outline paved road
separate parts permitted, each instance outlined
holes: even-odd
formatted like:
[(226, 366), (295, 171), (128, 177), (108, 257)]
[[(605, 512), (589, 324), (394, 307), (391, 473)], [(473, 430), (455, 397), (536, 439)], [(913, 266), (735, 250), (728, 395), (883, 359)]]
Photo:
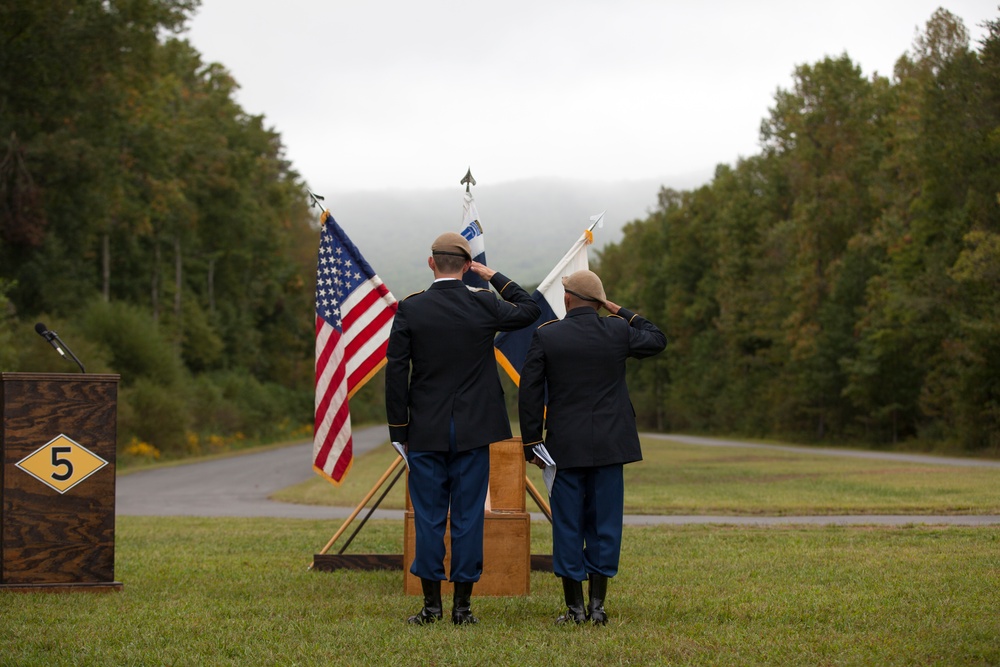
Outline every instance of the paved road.
[[(346, 518), (354, 508), (319, 507), (272, 501), (267, 497), (278, 490), (309, 480), (317, 475), (311, 469), (312, 442), (277, 449), (123, 475), (116, 480), (116, 507), (118, 515), (164, 516), (173, 515), (211, 517), (240, 517), (329, 518)], [(388, 427), (381, 426), (355, 431), (352, 436), (355, 455), (362, 454), (388, 441)], [(372, 518), (386, 517), (380, 509)], [(392, 515), (402, 518), (402, 512), (398, 511)]]
[[(117, 511), (119, 515), (228, 517), (264, 517), (330, 519), (345, 519), (355, 508), (308, 506), (268, 500), (269, 494), (315, 477), (311, 467), (312, 444), (305, 443), (285, 448), (122, 475), (117, 481)], [(623, 520), (630, 525), (726, 524), (743, 525), (895, 525), (918, 524), (978, 525), (1000, 524), (1000, 516), (970, 515), (917, 516), (913, 515), (783, 516), (659, 516), (629, 515)], [(643, 437), (674, 440), (699, 445), (774, 449), (803, 453), (976, 467), (1000, 468), (1000, 462), (957, 458), (760, 444), (681, 435), (643, 434)], [(388, 429), (383, 425), (354, 432), (355, 455), (360, 455), (388, 441)], [(403, 519), (401, 510), (377, 510), (371, 518)], [(541, 513), (532, 515), (533, 520), (545, 520)]]

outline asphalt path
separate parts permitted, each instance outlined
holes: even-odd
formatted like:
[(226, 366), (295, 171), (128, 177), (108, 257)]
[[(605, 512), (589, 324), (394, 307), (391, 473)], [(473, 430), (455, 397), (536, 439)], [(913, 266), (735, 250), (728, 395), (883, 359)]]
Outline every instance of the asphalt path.
[[(312, 469), (312, 442), (223, 458), (137, 472), (120, 476), (116, 479), (116, 506), (118, 515), (150, 516), (251, 517), (268, 517), (322, 519), (346, 518), (355, 509), (303, 505), (269, 500), (270, 495), (282, 489), (309, 480), (317, 475)], [(388, 427), (380, 426), (353, 431), (354, 456), (359, 456), (388, 441)], [(390, 518), (385, 511), (377, 510), (373, 518)], [(391, 511), (391, 518), (402, 518), (402, 511)]]
[[(116, 484), (117, 515), (128, 516), (269, 517), (312, 519), (345, 519), (356, 508), (301, 505), (270, 500), (269, 496), (279, 490), (308, 480), (316, 475), (311, 469), (312, 443), (303, 443), (282, 448), (137, 472), (118, 477)], [(633, 525), (731, 524), (752, 526), (802, 524), (807, 525), (1000, 525), (1000, 515), (874, 515), (810, 516), (626, 515), (623, 523)], [(1000, 462), (978, 459), (762, 444), (682, 435), (643, 433), (643, 437), (672, 440), (709, 447), (738, 447), (770, 449), (815, 455), (888, 460), (911, 463), (995, 468), (1000, 482)], [(354, 452), (357, 457), (389, 441), (387, 426), (377, 426), (355, 431), (353, 435)], [(403, 519), (402, 510), (376, 510), (371, 518)], [(532, 520), (544, 520), (544, 515), (532, 514)]]

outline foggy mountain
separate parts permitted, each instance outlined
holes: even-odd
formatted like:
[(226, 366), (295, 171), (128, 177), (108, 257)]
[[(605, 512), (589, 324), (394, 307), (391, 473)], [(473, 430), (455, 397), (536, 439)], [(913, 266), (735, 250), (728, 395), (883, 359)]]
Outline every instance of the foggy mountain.
[[(609, 183), (546, 179), (473, 186), (472, 191), (484, 230), (487, 264), (530, 289), (539, 283), (591, 223), (589, 218), (606, 210), (603, 228), (595, 228), (593, 249), (621, 240), (624, 224), (647, 217), (656, 207), (658, 191), (664, 186), (680, 190), (695, 188), (711, 179), (706, 173), (671, 179)], [(461, 231), (464, 190), (457, 180), (454, 188), (428, 191), (390, 189), (327, 195), (325, 205), (395, 296), (400, 299), (427, 286), (433, 278), (426, 262), (433, 239), (443, 231)]]

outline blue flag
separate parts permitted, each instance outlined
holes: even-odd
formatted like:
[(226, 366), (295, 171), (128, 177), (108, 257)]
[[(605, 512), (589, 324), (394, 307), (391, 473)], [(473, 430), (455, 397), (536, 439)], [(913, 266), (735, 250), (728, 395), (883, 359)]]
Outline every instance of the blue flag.
[(593, 234), (588, 228), (545, 278), (532, 295), (532, 299), (540, 306), (542, 312), (534, 324), (516, 331), (500, 333), (495, 339), (495, 354), (498, 362), (515, 383), (519, 386), (520, 376), (533, 335), (538, 326), (554, 319), (560, 319), (566, 315), (563, 300), (564, 291), (561, 279), (576, 271), (588, 268), (587, 246), (593, 243)]

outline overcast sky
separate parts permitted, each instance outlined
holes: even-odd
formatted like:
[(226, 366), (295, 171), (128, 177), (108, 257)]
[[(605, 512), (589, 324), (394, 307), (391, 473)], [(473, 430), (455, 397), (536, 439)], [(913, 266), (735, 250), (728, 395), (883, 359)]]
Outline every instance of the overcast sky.
[(544, 177), (606, 181), (662, 179), (709, 172), (715, 165), (758, 153), (758, 131), (778, 89), (790, 89), (794, 67), (847, 53), (866, 75), (892, 73), (893, 66), (939, 5), (959, 16), (972, 34), (973, 47), (985, 33), (981, 23), (1000, 17), (997, 0), (843, 0), (823, 3), (798, 0), (494, 0), (489, 2), (428, 0), (204, 0), (186, 35), (207, 61), (222, 63), (242, 86), (237, 99), (248, 113), (261, 114), (282, 136), (289, 160), (310, 186), (319, 193), (383, 188), (432, 189), (455, 187), (469, 165), (481, 185)]

